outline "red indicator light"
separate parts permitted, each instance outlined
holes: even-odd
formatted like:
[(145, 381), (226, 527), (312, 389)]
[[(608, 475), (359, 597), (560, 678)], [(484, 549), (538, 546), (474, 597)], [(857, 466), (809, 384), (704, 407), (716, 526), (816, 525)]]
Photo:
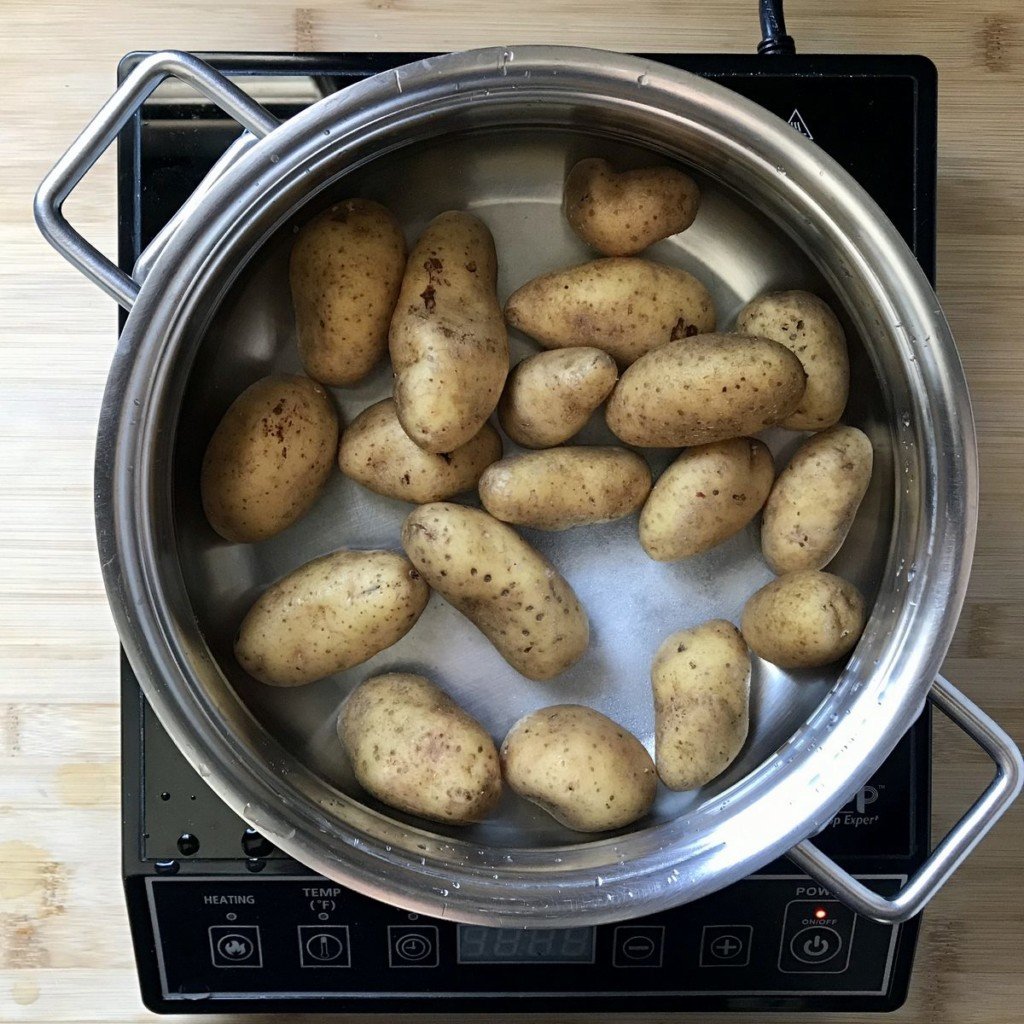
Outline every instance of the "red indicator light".
[(814, 918), (818, 920), (824, 920), (827, 916), (827, 912), (824, 908), (820, 908), (815, 909), (813, 913)]

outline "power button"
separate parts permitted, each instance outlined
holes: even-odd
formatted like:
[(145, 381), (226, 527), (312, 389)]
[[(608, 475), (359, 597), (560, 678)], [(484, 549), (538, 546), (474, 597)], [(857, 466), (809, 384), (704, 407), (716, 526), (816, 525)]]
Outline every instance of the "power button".
[(794, 900), (787, 904), (783, 921), (778, 964), (780, 972), (790, 974), (841, 974), (848, 969), (857, 916), (846, 907), (834, 899), (814, 900)]

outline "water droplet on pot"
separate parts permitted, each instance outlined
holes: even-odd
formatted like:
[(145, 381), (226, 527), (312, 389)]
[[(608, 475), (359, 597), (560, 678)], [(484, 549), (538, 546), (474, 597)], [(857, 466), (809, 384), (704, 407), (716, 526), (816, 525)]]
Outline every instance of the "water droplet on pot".
[(645, 73), (643, 73), (637, 77), (637, 85), (640, 87), (645, 87), (649, 81), (649, 76)]
[(910, 427), (912, 420), (911, 415), (909, 411), (904, 411), (901, 415), (901, 422), (904, 427)]

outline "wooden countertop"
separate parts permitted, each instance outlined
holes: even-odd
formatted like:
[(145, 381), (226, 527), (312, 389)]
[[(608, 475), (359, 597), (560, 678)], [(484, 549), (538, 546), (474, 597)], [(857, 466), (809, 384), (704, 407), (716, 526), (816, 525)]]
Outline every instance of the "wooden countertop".
[[(115, 307), (44, 245), (31, 220), (31, 196), (43, 174), (112, 89), (116, 62), (125, 51), (169, 47), (199, 50), (457, 49), (475, 45), (556, 41), (627, 50), (750, 51), (757, 42), (756, 0), (637, 0), (622, 8), (605, 0), (522, 0), (518, 3), (467, 3), (461, 0), (311, 0), (305, 7), (278, 0), (92, 2), (56, 6), (29, 0), (5, 0), (0, 7), (0, 38), (5, 39), (0, 204), (0, 381), (0, 478), (5, 486), (0, 507), (0, 1021), (136, 1021), (150, 1018), (138, 997), (119, 878), (117, 645), (100, 580), (93, 533), (92, 452), (98, 408), (115, 336)], [(1024, 346), (1021, 339), (1021, 269), (1024, 263), (1024, 13), (1018, 0), (987, 0), (982, 8), (958, 0), (795, 1), (786, 6), (790, 28), (803, 52), (921, 52), (935, 60), (940, 76), (939, 291), (966, 364), (977, 414), (983, 474), (980, 535), (968, 603), (946, 669), (949, 676), (1024, 741), (1024, 692), (1020, 686), (1024, 620), (1024, 419)], [(891, 1019), (919, 1024), (1011, 1024), (1022, 1019), (1024, 912), (1020, 887), (1024, 809), (1018, 805), (927, 910), (909, 1004)], [(935, 760), (936, 832), (978, 793), (987, 775), (983, 756), (942, 728)], [(67, 205), (73, 221), (106, 252), (114, 252), (114, 160), (109, 154)], [(823, 1018), (837, 1023), (864, 1018), (838, 1015)]]

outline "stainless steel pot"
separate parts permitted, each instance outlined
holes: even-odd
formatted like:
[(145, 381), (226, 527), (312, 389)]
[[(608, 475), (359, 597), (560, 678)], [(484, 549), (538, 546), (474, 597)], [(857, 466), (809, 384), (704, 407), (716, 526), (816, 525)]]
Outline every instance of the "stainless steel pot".
[[(1021, 786), (1021, 757), (1006, 734), (937, 674), (959, 614), (972, 555), (977, 505), (976, 447), (967, 390), (952, 338), (929, 284), (894, 228), (855, 182), (811, 143), (750, 102), (693, 75), (617, 54), (557, 46), (460, 53), (422, 61), (353, 85), (282, 124), (212, 69), (188, 54), (162, 53), (142, 61), (45, 180), (35, 206), (40, 229), (73, 263), (130, 311), (118, 344), (101, 416), (97, 463), (97, 523), (106, 585), (125, 648), (151, 705), (192, 764), (229, 806), (298, 860), (353, 889), (410, 909), (463, 921), (539, 927), (637, 917), (709, 894), (784, 853), (859, 912), (881, 920), (904, 920), (921, 908), (1006, 808)], [(390, 201), (413, 230), (447, 204), (478, 207), (497, 235), (505, 292), (528, 275), (583, 255), (557, 213), (561, 174), (576, 155), (609, 152), (623, 161), (649, 159), (652, 150), (700, 173), (706, 199), (698, 226), (662, 246), (664, 258), (701, 270), (725, 315), (765, 286), (812, 286), (832, 296), (857, 344), (849, 418), (870, 432), (877, 454), (875, 481), (838, 569), (874, 595), (874, 610), (858, 649), (841, 674), (786, 674), (759, 664), (751, 742), (729, 774), (698, 794), (663, 795), (648, 822), (623, 834), (590, 839), (562, 831), (529, 809), (507, 807), (497, 822), (461, 832), (432, 831), (368, 801), (351, 781), (333, 737), (333, 712), (350, 683), (378, 666), (414, 666), (435, 674), (500, 735), (517, 713), (540, 704), (577, 698), (605, 709), (651, 741), (646, 670), (654, 644), (669, 631), (709, 613), (735, 617), (745, 597), (769, 576), (748, 536), (681, 571), (621, 562), (633, 526), (611, 527), (587, 547), (552, 537), (541, 542), (580, 592), (596, 624), (596, 653), (555, 688), (516, 680), (445, 605), (432, 606), (408, 642), (362, 668), (301, 691), (269, 692), (243, 676), (229, 654), (232, 630), (257, 589), (307, 558), (344, 543), (395, 545), (402, 506), (374, 503), (339, 476), (308, 520), (263, 546), (219, 544), (203, 522), (196, 496), (197, 462), (218, 415), (245, 384), (273, 368), (295, 367), (284, 265), (293, 226), (335, 196), (358, 191)], [(249, 130), (128, 277), (77, 235), (60, 215), (62, 201), (156, 85), (170, 74), (191, 83)], [(874, 895), (817, 850), (810, 839), (881, 763), (930, 699), (971, 735), (997, 764), (996, 779), (913, 879), (891, 900)], [(338, 397), (348, 413), (385, 393), (384, 371), (368, 384)], [(776, 451), (794, 441), (771, 436)]]

